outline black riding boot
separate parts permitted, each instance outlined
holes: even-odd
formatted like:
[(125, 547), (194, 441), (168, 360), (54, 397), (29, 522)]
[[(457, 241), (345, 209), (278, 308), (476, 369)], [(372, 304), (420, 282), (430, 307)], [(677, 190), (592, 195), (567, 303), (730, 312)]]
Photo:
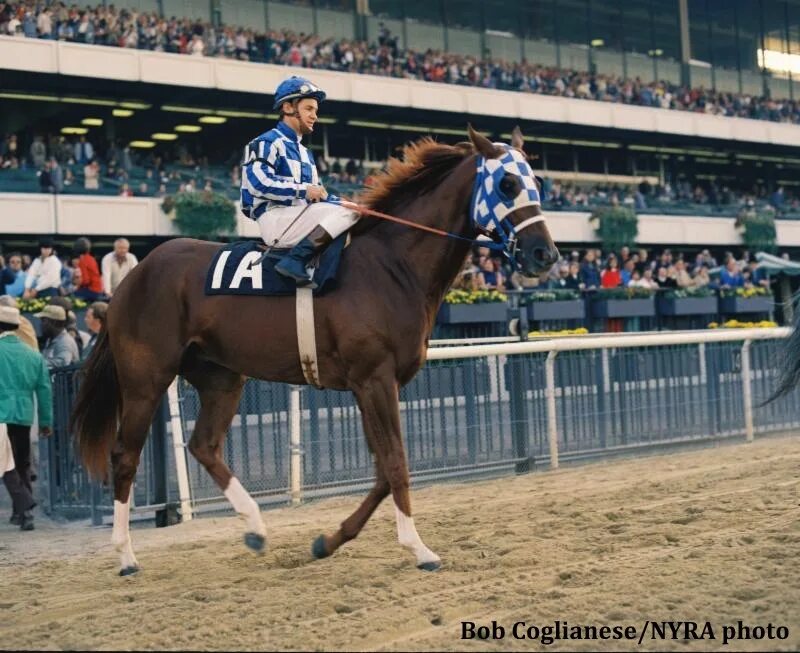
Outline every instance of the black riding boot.
[(309, 263), (313, 257), (324, 249), (332, 241), (332, 237), (322, 226), (317, 226), (310, 234), (291, 249), (289, 253), (282, 258), (274, 268), (281, 275), (294, 279), (298, 286), (304, 286), (310, 283), (311, 279), (306, 270)]

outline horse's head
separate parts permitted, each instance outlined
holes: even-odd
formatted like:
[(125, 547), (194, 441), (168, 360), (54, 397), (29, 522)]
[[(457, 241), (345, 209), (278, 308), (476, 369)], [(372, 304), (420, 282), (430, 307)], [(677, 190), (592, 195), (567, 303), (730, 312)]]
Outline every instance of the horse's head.
[(470, 139), (477, 152), (477, 173), (470, 206), (471, 220), (476, 229), (502, 244), (509, 255), (518, 265), (526, 276), (535, 276), (547, 272), (558, 259), (559, 253), (545, 224), (541, 208), (541, 187), (530, 166), (523, 150), (523, 136), (518, 126), (513, 130), (511, 146), (501, 143), (493, 143), (470, 127), (469, 132)]

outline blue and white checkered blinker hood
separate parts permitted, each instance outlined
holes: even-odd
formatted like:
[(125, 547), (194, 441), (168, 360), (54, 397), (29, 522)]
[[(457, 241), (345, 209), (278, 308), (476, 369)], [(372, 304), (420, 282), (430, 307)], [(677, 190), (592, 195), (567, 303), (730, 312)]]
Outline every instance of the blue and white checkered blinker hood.
[(516, 149), (505, 144), (495, 143), (506, 152), (498, 158), (487, 158), (479, 156), (477, 162), (477, 174), (471, 204), (472, 220), (477, 229), (488, 235), (496, 235), (506, 245), (515, 238), (517, 230), (506, 218), (515, 211), (522, 208), (541, 204), (541, 199), (535, 176), (523, 153)]

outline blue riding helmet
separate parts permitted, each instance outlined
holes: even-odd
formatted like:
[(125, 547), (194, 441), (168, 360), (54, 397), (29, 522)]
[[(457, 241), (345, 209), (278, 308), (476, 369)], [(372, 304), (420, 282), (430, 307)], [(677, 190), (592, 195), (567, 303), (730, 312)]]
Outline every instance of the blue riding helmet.
[(275, 98), (273, 110), (277, 110), (283, 102), (303, 98), (314, 98), (320, 103), (326, 99), (326, 93), (307, 79), (297, 76), (292, 76), (279, 84), (275, 92)]

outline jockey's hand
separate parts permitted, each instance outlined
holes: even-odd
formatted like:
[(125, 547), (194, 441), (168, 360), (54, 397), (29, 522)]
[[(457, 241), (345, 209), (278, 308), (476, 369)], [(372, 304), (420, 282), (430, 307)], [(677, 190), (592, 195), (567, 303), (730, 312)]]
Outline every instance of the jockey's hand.
[(306, 191), (306, 199), (310, 202), (316, 202), (327, 199), (328, 193), (322, 185), (309, 185)]

